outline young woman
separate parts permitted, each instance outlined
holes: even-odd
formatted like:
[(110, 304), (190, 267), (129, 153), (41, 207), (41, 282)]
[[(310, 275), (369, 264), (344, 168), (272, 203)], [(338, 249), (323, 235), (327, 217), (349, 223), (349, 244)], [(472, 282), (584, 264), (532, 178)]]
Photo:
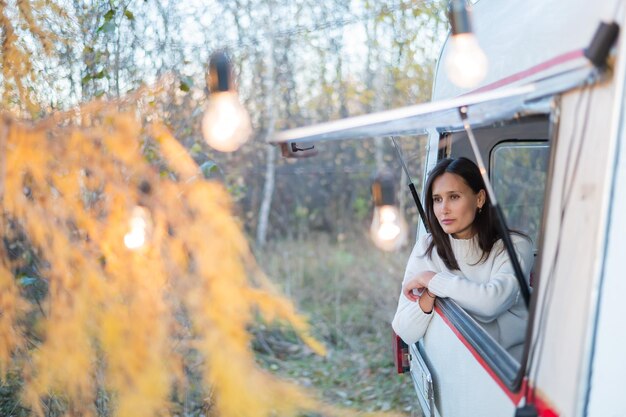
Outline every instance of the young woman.
[[(426, 186), (425, 204), (428, 227), (431, 232), (418, 240), (412, 252), (407, 265), (397, 311), (392, 323), (393, 330), (408, 344), (416, 343), (424, 334), (432, 318), (432, 311), (437, 297), (452, 299), (483, 326), (487, 332), (516, 358), (520, 359), (527, 319), (527, 313), (510, 260), (496, 229), (483, 181), (477, 166), (468, 158), (441, 160), (430, 173)], [(514, 232), (511, 237), (527, 281), (533, 261), (532, 245), (528, 239)]]

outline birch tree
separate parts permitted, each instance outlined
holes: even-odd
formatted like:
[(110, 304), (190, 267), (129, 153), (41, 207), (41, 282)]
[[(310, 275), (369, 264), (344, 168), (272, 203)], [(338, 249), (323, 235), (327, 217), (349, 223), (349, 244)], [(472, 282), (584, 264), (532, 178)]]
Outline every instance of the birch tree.
[[(275, 126), (277, 115), (275, 100), (275, 75), (274, 66), (275, 42), (273, 33), (274, 23), (274, 12), (275, 8), (271, 0), (268, 3), (268, 20), (266, 46), (267, 49), (265, 53), (266, 60), (264, 78), (264, 84), (265, 96), (264, 107), (266, 123), (265, 136), (261, 139), (265, 142), (274, 135)], [(260, 207), (257, 226), (256, 241), (257, 245), (261, 247), (265, 245), (267, 238), (267, 232), (269, 217), (274, 190), (276, 149), (274, 146), (266, 146), (266, 151), (265, 174), (261, 206)]]

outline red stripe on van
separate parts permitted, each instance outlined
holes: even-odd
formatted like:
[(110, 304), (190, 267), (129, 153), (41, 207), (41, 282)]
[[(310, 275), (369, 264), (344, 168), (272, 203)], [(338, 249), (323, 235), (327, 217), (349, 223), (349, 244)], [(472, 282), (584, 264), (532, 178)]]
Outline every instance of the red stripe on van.
[[(467, 340), (452, 324), (446, 316), (442, 312), (438, 306), (435, 306), (435, 310), (438, 314), (483, 368), (498, 385), (505, 394), (506, 394), (515, 406), (519, 405), (525, 391), (527, 381), (525, 378), (519, 391), (515, 393), (510, 391), (506, 385), (501, 380)], [(559, 417), (559, 414), (552, 409), (548, 403), (538, 395), (535, 395), (534, 399), (534, 403), (537, 409), (539, 417)]]
[(550, 407), (547, 400), (544, 400), (543, 395), (539, 394), (540, 393), (535, 393), (534, 399), (533, 403), (534, 403), (537, 409), (539, 417), (559, 417), (559, 415), (554, 409)]
[(548, 60), (522, 71), (511, 75), (467, 93), (470, 94), (492, 90), (521, 80), (561, 64), (578, 59), (584, 56), (584, 50), (581, 49), (568, 52)]
[(509, 397), (513, 404), (518, 405), (523, 395), (524, 390), (521, 389), (516, 393), (511, 392), (506, 386), (487, 364), (474, 348), (456, 328), (452, 324), (442, 312), (438, 306), (435, 306), (435, 310), (444, 321), (475, 358), (478, 362), (499, 386), (505, 394)]

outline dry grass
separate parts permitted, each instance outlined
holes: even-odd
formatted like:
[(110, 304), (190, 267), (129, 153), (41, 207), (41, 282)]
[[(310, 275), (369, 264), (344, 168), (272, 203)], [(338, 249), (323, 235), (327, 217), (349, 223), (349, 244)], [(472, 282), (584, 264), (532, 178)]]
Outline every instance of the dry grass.
[(397, 375), (393, 366), (390, 322), (394, 313), (409, 249), (393, 254), (381, 253), (363, 236), (334, 242), (326, 235), (310, 235), (307, 240), (273, 242), (257, 254), (260, 265), (310, 319), (315, 335), (326, 344), (329, 354), (324, 358), (313, 355), (290, 334), (266, 328), (257, 331), (255, 345), (260, 362), (277, 373), (295, 380), (300, 384), (317, 388), (327, 401), (364, 410), (393, 410), (416, 416), (422, 416), (408, 375)]

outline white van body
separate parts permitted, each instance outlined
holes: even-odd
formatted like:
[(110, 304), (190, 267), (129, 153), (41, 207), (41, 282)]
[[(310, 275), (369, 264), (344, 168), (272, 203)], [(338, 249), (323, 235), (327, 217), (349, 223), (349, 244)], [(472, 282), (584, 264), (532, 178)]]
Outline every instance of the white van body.
[[(438, 300), (433, 319), (423, 339), (410, 347), (411, 376), (425, 414), (444, 417), (467, 416), (490, 417), (514, 416), (518, 408), (531, 404), (538, 416), (626, 416), (626, 271), (620, 260), (626, 260), (626, 44), (621, 33), (609, 59), (609, 69), (595, 69), (583, 55), (601, 21), (615, 21), (623, 29), (626, 22), (626, 5), (618, 1), (552, 0), (479, 0), (473, 7), (474, 31), (490, 63), (487, 78), (473, 91), (458, 89), (448, 80), (442, 65), (438, 66), (431, 103), (281, 132), (271, 142), (331, 140), (428, 133), (426, 173), (443, 157), (471, 156), (457, 108), (465, 106), (494, 186), (503, 179), (502, 192), (509, 193), (506, 177), (522, 183), (514, 171), (498, 171), (500, 155), (523, 155), (526, 172), (546, 183), (536, 184), (529, 180), (530, 200), (541, 189), (542, 199), (534, 206), (511, 208), (530, 224), (530, 233), (535, 240), (536, 256), (526, 344), (523, 357), (516, 359), (493, 342), (465, 312), (449, 300)], [(534, 158), (545, 158), (544, 173), (534, 172)], [(442, 50), (440, 62), (446, 59), (447, 45)], [(537, 219), (525, 219), (532, 210)]]

